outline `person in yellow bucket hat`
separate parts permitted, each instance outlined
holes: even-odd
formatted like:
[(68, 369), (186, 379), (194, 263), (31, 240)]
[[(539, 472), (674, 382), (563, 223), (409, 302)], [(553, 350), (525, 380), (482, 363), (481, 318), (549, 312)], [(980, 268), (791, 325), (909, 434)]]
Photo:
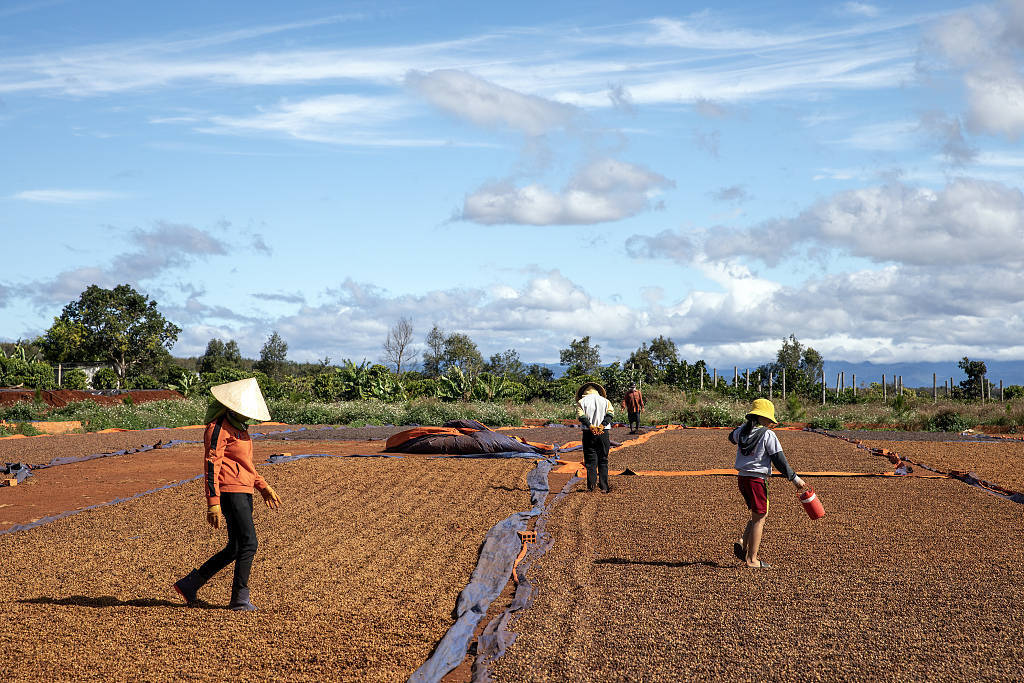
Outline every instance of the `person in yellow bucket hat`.
[(220, 528), (222, 513), (228, 536), (226, 547), (174, 584), (173, 588), (190, 605), (197, 604), (197, 591), (218, 572), (233, 562), (234, 571), (229, 609), (237, 611), (254, 611), (258, 609), (251, 603), (248, 582), (258, 543), (252, 516), (253, 509), (252, 494), (258, 490), (269, 508), (277, 510), (282, 500), (255, 469), (251, 439), (247, 431), (247, 420), (269, 421), (270, 415), (256, 379), (250, 378), (211, 387), (213, 398), (206, 417), (204, 468), (204, 489), (207, 505), (207, 522), (215, 529)]
[(758, 555), (765, 519), (769, 510), (768, 491), (768, 482), (773, 466), (796, 486), (799, 491), (807, 486), (789, 465), (777, 436), (769, 427), (777, 424), (774, 405), (769, 399), (759, 398), (754, 400), (751, 409), (746, 415), (744, 424), (734, 429), (729, 436), (729, 441), (737, 446), (735, 468), (738, 472), (739, 489), (751, 514), (741, 538), (734, 546), (734, 554), (750, 568), (770, 568), (768, 564), (759, 560)]

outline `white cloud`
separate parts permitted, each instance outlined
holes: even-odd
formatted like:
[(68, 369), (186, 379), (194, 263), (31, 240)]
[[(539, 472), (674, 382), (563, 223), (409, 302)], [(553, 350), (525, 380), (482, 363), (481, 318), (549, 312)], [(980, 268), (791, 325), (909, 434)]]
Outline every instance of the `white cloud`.
[(430, 72), (410, 71), (405, 78), (406, 85), (417, 92), (433, 105), (446, 112), (480, 126), (491, 127), (504, 126), (531, 136), (541, 135), (553, 130), (567, 127), (578, 114), (578, 110), (574, 107), (531, 95), (526, 95), (490, 82), (463, 71), (447, 69)]
[(912, 147), (921, 124), (913, 120), (883, 122), (856, 127), (848, 137), (835, 141), (840, 144), (857, 149), (871, 151), (900, 151)]
[(296, 139), (337, 144), (380, 146), (441, 146), (451, 143), (440, 139), (422, 139), (388, 135), (379, 129), (403, 117), (403, 102), (393, 97), (368, 97), (344, 93), (293, 101), (284, 101), (273, 107), (269, 107), (252, 116), (214, 116), (210, 118), (210, 125), (199, 127), (200, 132), (213, 133), (251, 134), (256, 133), (277, 134)]
[(13, 199), (41, 203), (69, 204), (120, 199), (126, 195), (115, 192), (96, 190), (39, 189), (41, 190), (30, 190), (18, 192), (10, 197)]
[(1000, 183), (969, 178), (957, 178), (938, 191), (896, 183), (842, 192), (813, 205), (794, 218), (765, 221), (746, 229), (721, 226), (689, 234), (667, 231), (653, 236), (635, 235), (627, 241), (627, 249), (633, 257), (667, 257), (684, 264), (706, 259), (713, 261), (752, 257), (773, 266), (783, 260), (807, 258), (805, 249), (824, 250), (883, 263), (890, 262), (926, 266), (948, 267), (951, 261), (960, 264), (1024, 264), (1024, 192)]
[(490, 225), (504, 223), (536, 225), (559, 225), (588, 224), (619, 220), (650, 209), (652, 199), (660, 190), (674, 186), (673, 182), (658, 174), (633, 164), (612, 159), (605, 159), (589, 163), (580, 169), (561, 192), (555, 193), (542, 186), (534, 184), (518, 187), (510, 181), (488, 185), (467, 196), (460, 216), (463, 220)]
[(932, 30), (931, 37), (939, 51), (962, 76), (967, 95), (967, 124), (972, 131), (1004, 136), (1016, 142), (1024, 131), (1024, 56), (1024, 6), (1019, 2), (1007, 2), (978, 6), (948, 18)]
[(840, 13), (852, 16), (859, 16), (869, 18), (875, 18), (881, 13), (877, 6), (865, 3), (852, 1), (843, 3), (839, 9)]
[(114, 256), (108, 266), (89, 266), (64, 271), (51, 278), (22, 284), (18, 288), (19, 297), (29, 298), (41, 307), (64, 303), (77, 298), (84, 289), (93, 284), (108, 288), (124, 283), (150, 282), (170, 271), (184, 267), (195, 261), (226, 254), (225, 241), (208, 232), (189, 225), (158, 221), (150, 230), (134, 229), (126, 232), (124, 242), (126, 250)]

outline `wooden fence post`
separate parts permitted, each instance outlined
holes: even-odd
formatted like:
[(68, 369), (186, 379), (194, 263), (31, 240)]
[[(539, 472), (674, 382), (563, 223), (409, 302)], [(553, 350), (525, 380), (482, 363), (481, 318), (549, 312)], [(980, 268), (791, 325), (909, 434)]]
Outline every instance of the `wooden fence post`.
[(1004, 401), (1003, 381), (1001, 378), (999, 384), (1000, 402)]
[(937, 403), (937, 373), (933, 373), (933, 403)]
[(852, 375), (852, 380), (851, 385), (853, 393), (853, 396), (856, 397), (857, 393), (856, 375), (854, 372)]
[(886, 380), (886, 376), (883, 372), (881, 382), (882, 386), (883, 402), (887, 402), (887, 391)]
[(734, 379), (733, 386), (736, 387), (738, 383), (738, 370), (737, 366), (734, 366)]
[(824, 370), (823, 366), (821, 372), (822, 396), (822, 405), (825, 405), (826, 401), (826, 382)]
[(746, 385), (746, 389), (749, 393), (750, 387), (750, 372), (748, 367), (745, 372)]

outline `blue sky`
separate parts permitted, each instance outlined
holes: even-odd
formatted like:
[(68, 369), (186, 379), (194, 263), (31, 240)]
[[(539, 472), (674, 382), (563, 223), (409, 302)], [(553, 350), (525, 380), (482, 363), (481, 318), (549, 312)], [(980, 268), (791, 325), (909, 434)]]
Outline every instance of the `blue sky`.
[(252, 357), (274, 329), (288, 342), (290, 359), (379, 359), (387, 331), (401, 316), (411, 319), (419, 343), (433, 325), (471, 336), (485, 356), (514, 347), (526, 361), (553, 362), (572, 339), (590, 335), (610, 363), (660, 334), (674, 339), (685, 357), (725, 365), (767, 361), (791, 332), (832, 360), (888, 362), (972, 358), (1024, 360), (1024, 149), (1024, 3), (713, 3), (536, 3), (136, 2), (0, 1), (0, 230), (5, 251), (0, 277), (0, 340), (35, 337), (87, 286), (128, 283), (157, 300), (163, 314), (183, 328), (174, 355), (198, 355), (211, 338), (234, 339)]

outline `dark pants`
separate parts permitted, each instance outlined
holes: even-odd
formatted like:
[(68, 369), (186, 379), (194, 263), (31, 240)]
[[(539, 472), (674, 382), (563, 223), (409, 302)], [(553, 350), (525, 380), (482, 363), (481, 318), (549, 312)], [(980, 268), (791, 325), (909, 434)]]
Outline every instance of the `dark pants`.
[(631, 432), (638, 432), (639, 430), (640, 413), (627, 411), (629, 427)]
[(610, 448), (610, 438), (607, 431), (599, 435), (595, 435), (587, 429), (582, 432), (584, 463), (587, 473), (587, 485), (589, 490), (593, 490), (596, 484), (603, 491), (608, 490), (608, 456)]
[(227, 546), (208, 560), (197, 570), (201, 583), (205, 583), (222, 569), (233, 562), (235, 563), (232, 589), (234, 593), (241, 589), (247, 589), (252, 563), (258, 547), (258, 542), (252, 516), (253, 506), (252, 494), (244, 493), (230, 493), (222, 492), (220, 496), (220, 505), (226, 523), (228, 538)]

